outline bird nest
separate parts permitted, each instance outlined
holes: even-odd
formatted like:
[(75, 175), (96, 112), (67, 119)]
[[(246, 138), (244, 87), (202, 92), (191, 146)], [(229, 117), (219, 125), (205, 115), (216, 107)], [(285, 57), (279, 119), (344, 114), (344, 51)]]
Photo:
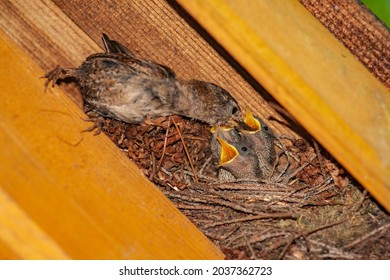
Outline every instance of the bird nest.
[(159, 118), (140, 125), (129, 124), (107, 118), (105, 120), (103, 130), (121, 150), (133, 160), (143, 172), (203, 233), (219, 247), (228, 259), (390, 259), (390, 218), (343, 169), (331, 156), (312, 140), (277, 135), (277, 168), (282, 171), (266, 180), (258, 181), (239, 180), (226, 182), (218, 181), (216, 164), (211, 156), (210, 142), (211, 138), (210, 127), (204, 124), (177, 116)]

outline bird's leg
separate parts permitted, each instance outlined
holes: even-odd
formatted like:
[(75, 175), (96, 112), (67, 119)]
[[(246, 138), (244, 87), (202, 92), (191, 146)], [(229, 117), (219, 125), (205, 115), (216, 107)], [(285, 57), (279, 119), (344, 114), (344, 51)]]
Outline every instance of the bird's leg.
[(57, 65), (54, 69), (46, 73), (42, 78), (46, 78), (47, 79), (45, 82), (45, 93), (49, 85), (51, 81), (52, 85), (53, 88), (59, 79), (63, 79), (67, 77), (74, 77), (76, 73), (75, 74), (75, 69), (65, 69)]
[(94, 135), (96, 135), (100, 134), (103, 128), (105, 122), (103, 117), (99, 115), (92, 115), (92, 116), (88, 114), (88, 118), (85, 118), (83, 119), (84, 121), (93, 122), (93, 125), (81, 131), (84, 132), (90, 132), (96, 129), (96, 130), (94, 133)]

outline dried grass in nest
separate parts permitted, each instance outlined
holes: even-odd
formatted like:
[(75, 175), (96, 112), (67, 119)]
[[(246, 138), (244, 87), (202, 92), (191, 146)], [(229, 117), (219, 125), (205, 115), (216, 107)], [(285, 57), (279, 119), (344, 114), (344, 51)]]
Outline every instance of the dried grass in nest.
[[(170, 116), (156, 119), (140, 125), (132, 125), (109, 119), (105, 120), (104, 131), (139, 167), (190, 220), (224, 252), (227, 259), (383, 259), (390, 258), (390, 220), (388, 215), (370, 199), (331, 157), (314, 142), (309, 143), (302, 139), (292, 139), (280, 136), (277, 142), (279, 156), (277, 169), (279, 173), (272, 178), (261, 182), (249, 181), (219, 182), (216, 177), (217, 171), (211, 155), (209, 127), (198, 122), (185, 119), (179, 116)], [(373, 246), (376, 241), (382, 245)]]

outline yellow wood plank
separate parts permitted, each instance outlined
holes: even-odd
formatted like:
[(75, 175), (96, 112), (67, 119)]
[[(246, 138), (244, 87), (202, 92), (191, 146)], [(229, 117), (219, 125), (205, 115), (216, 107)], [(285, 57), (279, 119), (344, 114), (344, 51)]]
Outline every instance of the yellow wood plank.
[(63, 13), (61, 9), (50, 0), (33, 0), (29, 1), (17, 0), (10, 1), (6, 0), (0, 2), (0, 28), (18, 45), (29, 54), (38, 65), (44, 69), (49, 70), (60, 64), (64, 67), (76, 67), (88, 56), (93, 53), (100, 52), (102, 49), (70, 19)]
[[(77, 67), (88, 55), (101, 51), (101, 32), (104, 32), (142, 57), (164, 64), (172, 68), (180, 78), (206, 80), (222, 86), (232, 94), (243, 108), (248, 106), (265, 120), (271, 115), (276, 119), (282, 121), (280, 117), (267, 103), (263, 96), (259, 95), (254, 88), (260, 88), (253, 83), (248, 83), (245, 77), (239, 75), (242, 71), (233, 67), (200, 35), (175, 10), (177, 4), (172, 5), (164, 0), (134, 1), (115, 1), (115, 10), (112, 10), (112, 3), (95, 0), (91, 1), (33, 0), (28, 1), (18, 0), (5, 0), (0, 2), (0, 28), (24, 50), (28, 53), (39, 66), (47, 72), (59, 64), (64, 67)], [(291, 134), (291, 130), (277, 121), (273, 121), (268, 123), (277, 133)]]
[[(0, 224), (0, 249), (5, 249), (0, 255), (9, 258), (17, 256), (21, 258), (125, 259), (220, 259), (223, 255), (173, 205), (154, 185), (147, 180), (136, 166), (103, 134), (95, 137), (90, 133), (81, 133), (89, 124), (82, 121), (82, 112), (61, 92), (55, 88), (43, 93), (43, 80), (39, 79), (43, 73), (4, 33), (0, 32), (0, 143), (0, 203), (5, 202), (1, 209)], [(19, 217), (17, 221), (10, 221), (8, 217)], [(30, 236), (25, 234), (30, 230), (34, 233)], [(18, 236), (24, 240), (18, 244)], [(12, 231), (17, 235), (12, 237)]]
[(238, 61), (330, 152), (345, 166), (354, 177), (360, 181), (383, 206), (390, 210), (390, 95), (386, 88), (381, 84), (297, 1), (235, 0), (210, 0), (188, 1), (177, 1)]
[(18, 204), (9, 197), (7, 193), (0, 189), (0, 240), (4, 242), (9, 248), (6, 255), (8, 258), (37, 259), (67, 259), (68, 257), (62, 250), (41, 228), (36, 225), (24, 211), (20, 208)]

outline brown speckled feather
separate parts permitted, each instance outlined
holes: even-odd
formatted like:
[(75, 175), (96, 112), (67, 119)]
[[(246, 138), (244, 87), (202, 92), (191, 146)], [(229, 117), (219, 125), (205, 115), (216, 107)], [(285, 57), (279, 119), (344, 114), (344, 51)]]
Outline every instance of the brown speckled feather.
[(113, 40), (109, 39), (107, 35), (103, 34), (103, 41), (106, 48), (106, 53), (100, 53), (89, 56), (77, 69), (63, 69), (58, 67), (44, 76), (48, 78), (46, 85), (52, 80), (53, 86), (57, 79), (71, 76), (75, 78), (80, 86), (82, 95), (85, 102), (91, 105), (94, 110), (102, 114), (130, 123), (140, 123), (147, 117), (156, 117), (177, 114), (206, 122), (212, 125), (226, 123), (233, 117), (239, 114), (239, 106), (232, 96), (226, 91), (220, 87), (211, 83), (196, 80), (186, 81), (177, 79), (174, 72), (169, 68), (163, 65), (136, 57), (132, 52), (122, 45)]

